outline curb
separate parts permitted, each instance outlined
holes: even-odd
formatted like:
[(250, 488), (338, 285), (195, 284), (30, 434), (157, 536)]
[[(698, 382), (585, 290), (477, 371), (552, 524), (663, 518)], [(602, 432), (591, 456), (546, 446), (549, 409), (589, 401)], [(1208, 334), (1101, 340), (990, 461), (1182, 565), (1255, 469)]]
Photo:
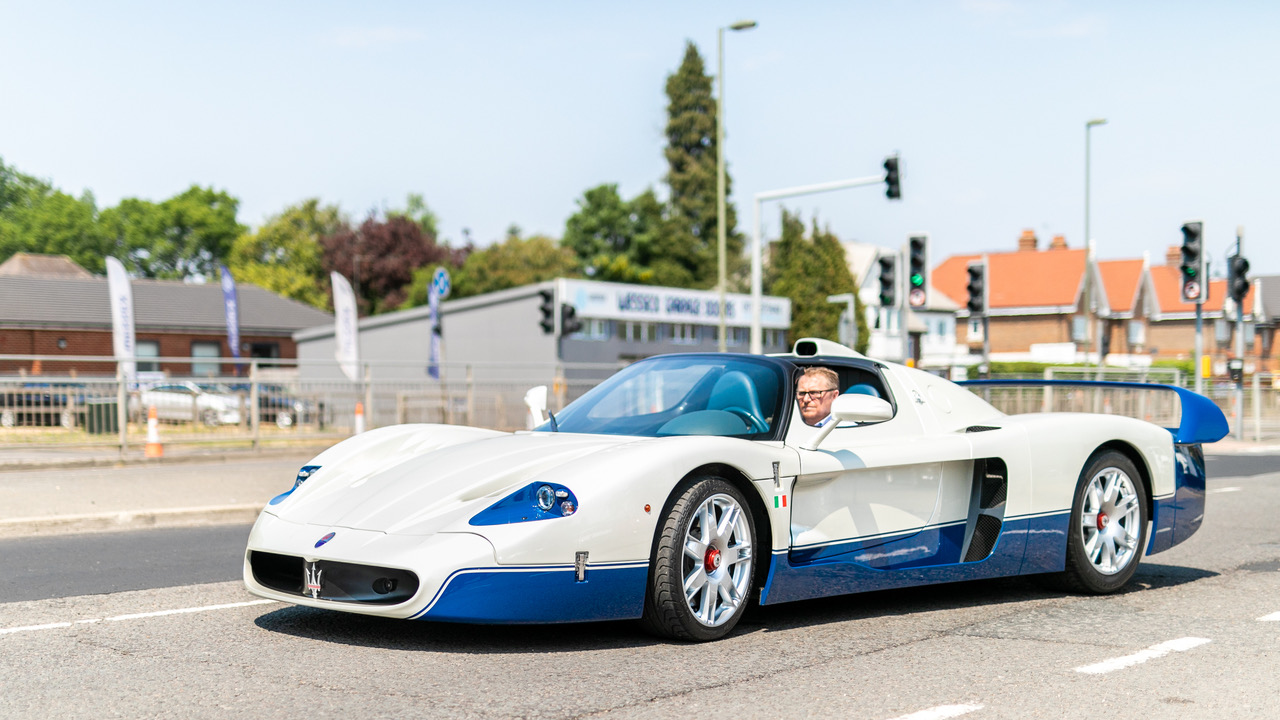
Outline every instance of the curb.
[(186, 455), (182, 454), (159, 458), (106, 456), (66, 459), (33, 460), (0, 458), (0, 473), (46, 470), (96, 468), (114, 468), (131, 466), (194, 463), (229, 462), (248, 459), (317, 454), (332, 445), (310, 445), (256, 450), (234, 450)]
[(232, 524), (253, 524), (263, 508), (263, 504), (241, 504), (190, 508), (175, 508), (74, 515), (0, 519), (0, 538), (10, 538), (83, 533), (112, 532), (145, 529), (191, 527)]

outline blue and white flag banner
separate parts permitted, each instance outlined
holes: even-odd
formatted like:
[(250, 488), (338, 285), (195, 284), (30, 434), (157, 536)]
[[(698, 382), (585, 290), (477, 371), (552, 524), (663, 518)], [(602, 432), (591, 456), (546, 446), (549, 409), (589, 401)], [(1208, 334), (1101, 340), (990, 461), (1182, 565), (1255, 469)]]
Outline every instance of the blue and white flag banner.
[(428, 375), (436, 380), (440, 378), (440, 356), (439, 309), (440, 296), (437, 290), (437, 286), (434, 282), (428, 289), (429, 317), (429, 325), (430, 329)]
[(129, 277), (122, 263), (114, 257), (105, 257), (108, 281), (108, 286), (113, 335), (113, 354), (118, 358), (124, 358), (120, 361), (125, 380), (130, 386), (134, 383), (136, 376), (136, 364), (135, 360), (136, 344), (133, 301)]
[(335, 337), (336, 343), (335, 356), (343, 373), (353, 382), (360, 381), (359, 359), (358, 322), (356, 302), (352, 287), (346, 278), (337, 272), (331, 272), (331, 279), (335, 312)]
[(227, 339), (231, 355), (237, 359), (241, 357), (240, 342), (238, 323), (238, 307), (236, 285), (229, 269), (224, 265), (220, 265), (221, 281), (227, 331)]

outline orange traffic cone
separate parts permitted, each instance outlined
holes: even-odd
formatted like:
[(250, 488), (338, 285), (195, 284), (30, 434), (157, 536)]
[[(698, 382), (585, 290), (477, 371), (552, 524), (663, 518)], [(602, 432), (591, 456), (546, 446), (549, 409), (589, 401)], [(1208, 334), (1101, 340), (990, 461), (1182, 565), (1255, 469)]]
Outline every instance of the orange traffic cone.
[(156, 407), (153, 405), (149, 407), (147, 425), (147, 440), (144, 451), (144, 457), (149, 458), (159, 458), (163, 457), (163, 446), (160, 441), (158, 430), (158, 420)]
[(357, 402), (355, 409), (355, 434), (360, 434), (364, 432), (365, 428), (364, 406), (362, 402)]

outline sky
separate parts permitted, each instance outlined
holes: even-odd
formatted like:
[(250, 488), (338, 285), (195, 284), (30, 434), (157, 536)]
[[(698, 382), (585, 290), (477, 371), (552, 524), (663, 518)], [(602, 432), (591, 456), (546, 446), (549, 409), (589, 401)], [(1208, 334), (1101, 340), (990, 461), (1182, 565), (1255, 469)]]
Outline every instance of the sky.
[(1240, 226), (1253, 274), (1280, 274), (1280, 209), (1275, 199), (1280, 107), (1280, 4), (1263, 2), (1100, 2), (973, 0), (877, 2), (377, 2), (79, 2), (0, 0), (0, 159), (75, 195), (88, 189), (105, 208), (128, 196), (162, 201), (194, 184), (225, 190), (240, 200), (240, 221), (252, 227), (309, 196), (336, 204), (358, 221), (370, 211), (401, 208), (408, 193), (422, 193), (449, 242), (488, 245), (512, 226), (558, 238), (586, 189), (613, 182), (627, 199), (652, 186), (664, 197), (665, 83), (691, 40), (715, 73), (718, 29), (751, 18), (756, 29), (724, 33), (725, 150), (741, 232), (750, 236), (755, 193), (880, 174), (886, 155), (901, 154), (902, 200), (888, 201), (882, 184), (763, 203), (763, 234), (776, 238), (783, 205), (849, 239), (896, 248), (911, 234), (929, 233), (933, 265), (952, 254), (1014, 250), (1024, 229), (1084, 246), (1086, 121), (1107, 119), (1089, 132), (1090, 230), (1100, 259), (1150, 257), (1158, 265), (1187, 220), (1203, 220), (1214, 274), (1220, 274)]

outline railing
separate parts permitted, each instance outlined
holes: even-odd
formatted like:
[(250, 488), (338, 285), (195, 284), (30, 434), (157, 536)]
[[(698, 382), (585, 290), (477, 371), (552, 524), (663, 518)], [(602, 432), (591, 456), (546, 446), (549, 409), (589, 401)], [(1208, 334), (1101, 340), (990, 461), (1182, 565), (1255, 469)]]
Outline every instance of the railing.
[(335, 362), (264, 359), (200, 358), (211, 367), (235, 368), (232, 374), (191, 377), (147, 370), (165, 363), (190, 363), (192, 358), (145, 358), (131, 383), (124, 378), (121, 365), (112, 357), (0, 355), (0, 362), (26, 370), (0, 376), (0, 443), (9, 448), (57, 445), (138, 447), (147, 441), (147, 415), (154, 405), (163, 443), (262, 446), (303, 441), (335, 441), (355, 433), (358, 412), (365, 429), (408, 422), (463, 424), (510, 431), (527, 428), (529, 413), (522, 399), (530, 387), (548, 385), (548, 405), (555, 412), (621, 367), (617, 364), (460, 363), (443, 365), (436, 380), (421, 363), (363, 363), (358, 381), (347, 380)]

